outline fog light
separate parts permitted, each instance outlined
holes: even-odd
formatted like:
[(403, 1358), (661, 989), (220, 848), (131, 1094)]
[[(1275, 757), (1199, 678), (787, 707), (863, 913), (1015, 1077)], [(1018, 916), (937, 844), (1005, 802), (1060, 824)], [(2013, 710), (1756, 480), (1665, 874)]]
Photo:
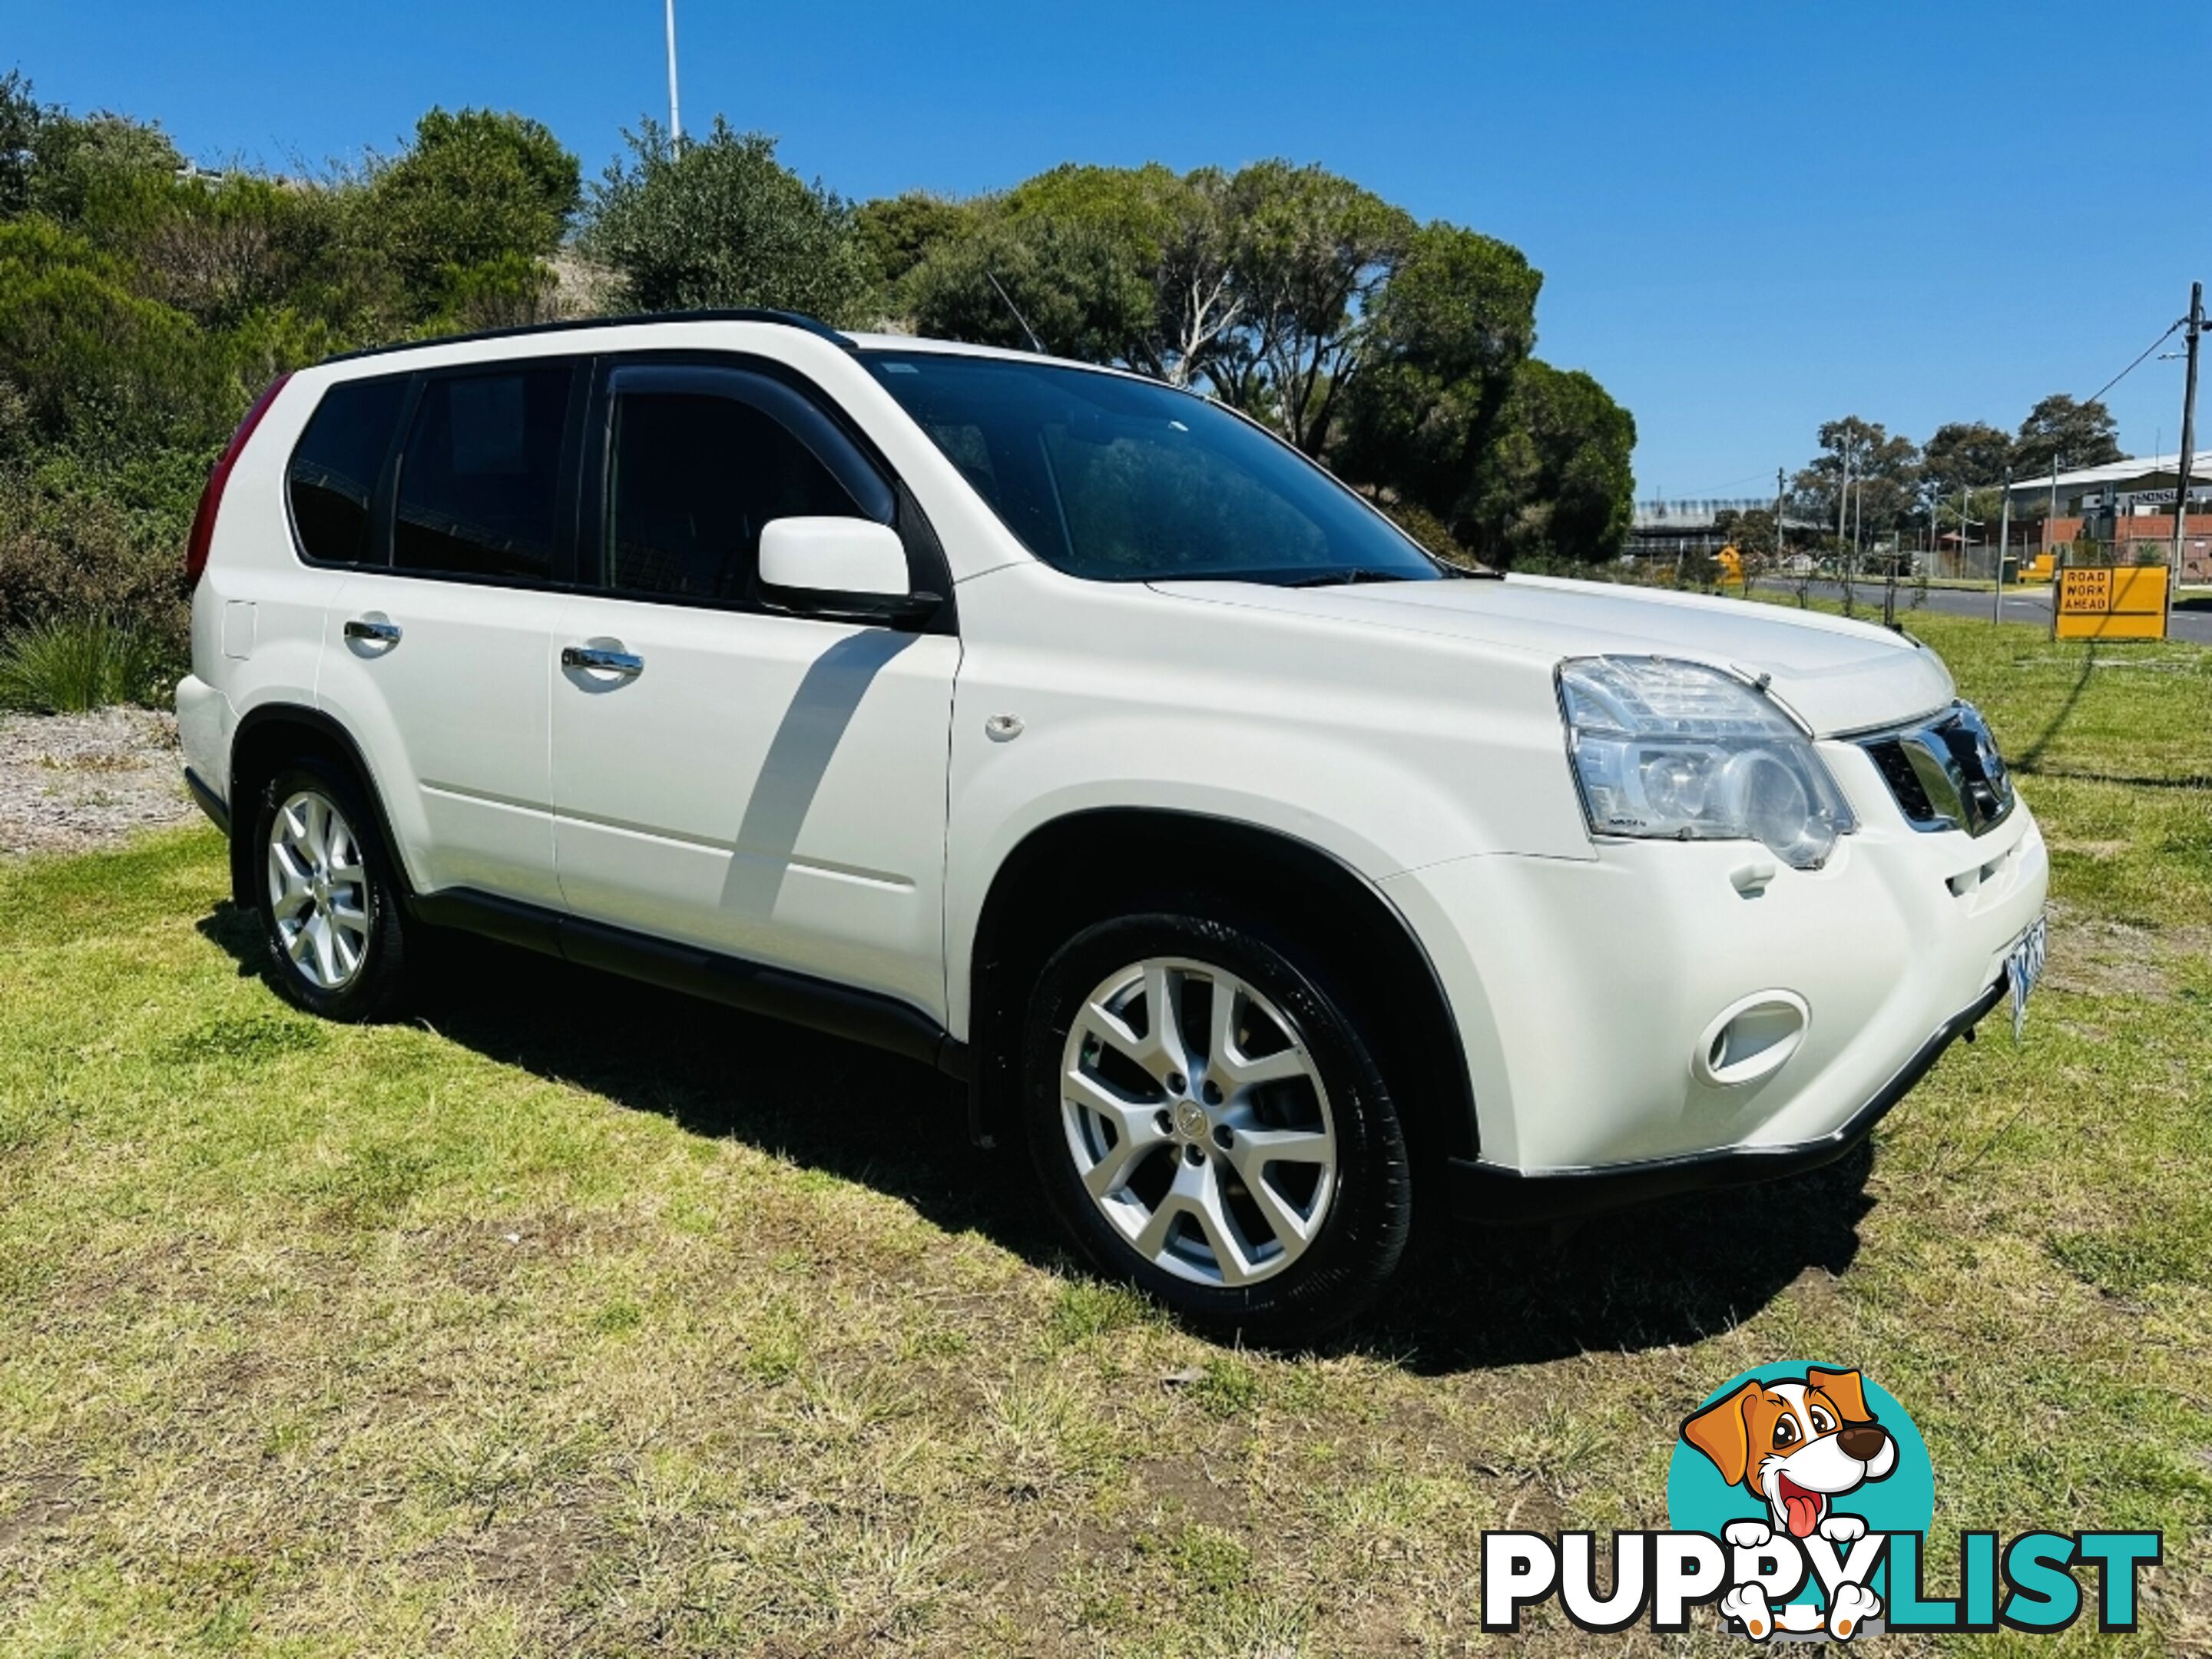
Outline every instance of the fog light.
[(1722, 1012), (1705, 1030), (1692, 1058), (1692, 1071), (1700, 1082), (1732, 1088), (1762, 1079), (1779, 1070), (1801, 1046), (1809, 1023), (1809, 1009), (1802, 998), (1785, 990), (1769, 990), (1743, 999)]

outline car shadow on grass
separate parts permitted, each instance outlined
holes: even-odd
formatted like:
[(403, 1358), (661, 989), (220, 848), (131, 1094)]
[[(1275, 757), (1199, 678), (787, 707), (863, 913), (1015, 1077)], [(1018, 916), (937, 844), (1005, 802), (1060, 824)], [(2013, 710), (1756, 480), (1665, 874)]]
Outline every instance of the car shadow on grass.
[[(936, 1073), (868, 1048), (479, 939), (438, 934), (424, 943), (419, 1022), (486, 1057), (596, 1092), (627, 1109), (659, 1114), (694, 1135), (736, 1140), (896, 1197), (948, 1232), (974, 1231), (1036, 1265), (1069, 1273), (1084, 1271), (1042, 1207), (1019, 1147), (983, 1152), (969, 1145), (961, 1095)], [(1750, 1317), (1808, 1272), (1840, 1274), (1855, 1258), (1872, 1152), (1863, 1146), (1827, 1168), (1768, 1186), (1667, 1200), (1563, 1229), (1443, 1227), (1421, 1243), (1379, 1306), (1328, 1340), (1326, 1352), (1371, 1354), (1419, 1374), (1439, 1374), (1698, 1342)], [(258, 922), (224, 902), (199, 925), (251, 975), (260, 971)]]

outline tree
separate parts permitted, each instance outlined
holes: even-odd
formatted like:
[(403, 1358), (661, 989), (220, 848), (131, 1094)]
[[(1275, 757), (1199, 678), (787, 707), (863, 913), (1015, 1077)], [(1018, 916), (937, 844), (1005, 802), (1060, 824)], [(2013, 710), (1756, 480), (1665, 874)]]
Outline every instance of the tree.
[(1634, 420), (1590, 375), (1579, 371), (1562, 371), (1532, 357), (1520, 365), (1499, 419), (1498, 434), (1483, 457), (1472, 514), (1475, 550), (1485, 562), (1502, 567), (1542, 562), (1592, 563), (1618, 556), (1632, 520)]
[(1121, 272), (1134, 272), (1147, 292), (1142, 308), (1132, 307), (1126, 336), (1111, 355), (1132, 367), (1178, 386), (1205, 380), (1246, 313), (1245, 300), (1237, 290), (1234, 240), (1237, 224), (1228, 176), (1213, 167), (1180, 175), (1158, 162), (1135, 168), (1065, 165), (1025, 181), (1003, 198), (1002, 210), (1016, 226), (1050, 222), (1091, 240)]
[(1541, 278), (1516, 248), (1440, 221), (1413, 233), (1395, 271), (1371, 301), (1364, 369), (1343, 393), (1340, 431), (1330, 459), (1345, 476), (1417, 505), (1449, 527), (1456, 539), (1471, 543), (1479, 534), (1474, 520), (1481, 464), (1534, 337), (1534, 310)]
[(2096, 400), (2079, 404), (2069, 395), (2057, 392), (2039, 401), (2021, 423), (2011, 458), (2016, 479), (2049, 474), (2055, 466), (2060, 471), (2097, 466), (2123, 459), (2116, 424), (2105, 404)]
[(1019, 349), (1030, 349), (1031, 333), (1048, 353), (1091, 362), (1131, 364), (1152, 317), (1151, 283), (1138, 251), (1106, 227), (1047, 213), (1012, 216), (995, 203), (983, 212), (973, 234), (940, 243), (906, 280), (914, 322), (923, 333)]
[[(881, 269), (901, 269), (898, 298), (920, 331), (1019, 349), (1036, 340), (1054, 354), (1113, 363), (1210, 392), (1318, 456), (1431, 541), (1557, 559), (1604, 557), (1617, 550), (1627, 524), (1633, 423), (1589, 377), (1528, 365), (1541, 276), (1510, 245), (1442, 221), (1419, 228), (1401, 210), (1325, 170), (1267, 161), (1231, 175), (1207, 168), (1060, 167), (965, 208), (965, 223), (928, 198), (871, 204), (862, 214)], [(1509, 432), (1518, 442), (1510, 461), (1489, 465)], [(1563, 489), (1569, 496), (1539, 503), (1534, 492)]]
[(1950, 422), (1936, 428), (1922, 452), (1923, 481), (1926, 494), (1935, 501), (1955, 500), (1960, 489), (1986, 486), (2000, 483), (2004, 468), (2012, 461), (2013, 439), (2002, 429), (1981, 422)]
[(411, 316), (424, 318), (445, 307), (471, 269), (545, 259), (556, 249), (580, 202), (580, 164), (541, 123), (519, 115), (476, 108), (451, 112), (434, 107), (419, 120), (411, 148), (374, 171), (362, 208), (366, 216), (364, 240), (378, 246), (392, 264), (404, 288), (406, 307)]
[(928, 331), (1018, 346), (1028, 343), (1024, 320), (1050, 351), (1121, 364), (1179, 386), (1212, 380), (1247, 313), (1233, 262), (1233, 210), (1227, 176), (1210, 167), (1182, 175), (1155, 162), (1135, 169), (1067, 165), (1028, 179), (1004, 195), (977, 204), (965, 238), (939, 238), (908, 278), (904, 291), (917, 323)]
[[(1883, 425), (1852, 416), (1823, 423), (1816, 434), (1822, 453), (1794, 476), (1791, 488), (1798, 511), (1826, 526), (1838, 526), (1837, 533), (1846, 541), (1863, 530), (1869, 537), (1896, 527), (1913, 511), (1920, 476), (1920, 453), (1908, 438), (1890, 435)], [(1852, 492), (1847, 501), (1840, 494), (1846, 477)]]
[(1235, 224), (1236, 289), (1246, 313), (1246, 333), (1235, 360), (1213, 379), (1224, 400), (1242, 408), (1267, 407), (1285, 437), (1307, 453), (1318, 456), (1327, 448), (1336, 404), (1362, 368), (1370, 304), (1395, 269), (1416, 228), (1411, 216), (1337, 174), (1278, 160), (1248, 166), (1231, 179), (1230, 208)]
[(1965, 518), (1961, 519), (1960, 491), (1931, 499), (1932, 520), (1937, 531), (1944, 532), (1958, 532), (1963, 525), (1969, 540), (1995, 543), (2005, 492), (1998, 485), (1968, 489), (1965, 494)]
[(0, 218), (16, 216), (28, 209), (39, 131), (49, 112), (35, 100), (31, 82), (16, 69), (0, 77)]
[(28, 79), (12, 70), (0, 80), (0, 219), (34, 211), (71, 228), (77, 228), (97, 198), (118, 181), (126, 185), (145, 179), (167, 182), (184, 167), (184, 158), (158, 126), (105, 111), (80, 118), (57, 106), (39, 104)]
[(1737, 554), (1745, 596), (1748, 597), (1759, 578), (1778, 568), (1783, 556), (1783, 546), (1771, 508), (1723, 509), (1715, 514), (1715, 533), (1723, 536)]
[(758, 306), (804, 312), (834, 324), (853, 325), (865, 320), (872, 286), (868, 263), (847, 203), (818, 185), (809, 185), (775, 159), (775, 140), (759, 134), (737, 134), (718, 116), (708, 137), (675, 143), (650, 119), (626, 137), (630, 158), (611, 166), (593, 195), (585, 248), (620, 274), (625, 303), (647, 312)]
[(893, 198), (879, 198), (860, 204), (854, 211), (854, 228), (870, 266), (872, 277), (883, 289), (881, 302), (890, 314), (902, 317), (908, 313), (902, 289), (906, 278), (939, 245), (975, 233), (980, 211), (974, 206), (917, 191)]

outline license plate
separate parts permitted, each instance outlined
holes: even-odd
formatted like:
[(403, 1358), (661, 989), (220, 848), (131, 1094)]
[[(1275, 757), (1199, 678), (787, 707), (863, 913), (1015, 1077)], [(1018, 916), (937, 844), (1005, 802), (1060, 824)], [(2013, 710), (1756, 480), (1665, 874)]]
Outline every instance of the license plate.
[(2047, 921), (2040, 916), (2014, 946), (2007, 960), (2014, 1036), (2017, 1043), (2022, 1034), (2027, 1000), (2044, 972), (2047, 939)]

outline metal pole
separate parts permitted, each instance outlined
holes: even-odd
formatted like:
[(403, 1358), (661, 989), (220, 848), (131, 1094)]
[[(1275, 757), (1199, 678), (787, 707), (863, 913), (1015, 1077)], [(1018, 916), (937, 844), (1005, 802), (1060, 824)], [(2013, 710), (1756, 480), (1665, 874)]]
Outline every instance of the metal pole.
[(2185, 532), (2194, 444), (2194, 414), (2200, 337), (2205, 331), (2202, 282), (2193, 283), (2187, 327), (2185, 384), (2178, 471), (2172, 550), (2172, 567), (2168, 583), (2169, 592), (2182, 579), (2185, 548)]
[(1966, 534), (1968, 497), (1967, 487), (1962, 483), (1960, 512), (1960, 523), (1958, 530), (1960, 539), (1960, 562), (1963, 567), (1969, 562), (1966, 557), (1967, 545)]
[(1781, 570), (1784, 555), (1784, 547), (1783, 530), (1784, 470), (1778, 466), (1777, 474), (1777, 488), (1772, 532), (1773, 558), (1778, 574)]
[(1996, 565), (1996, 578), (1993, 596), (1993, 622), (2002, 621), (2002, 567), (2008, 539), (2009, 519), (2009, 495), (2011, 482), (2011, 470), (2008, 465), (2004, 470), (2002, 483), (2003, 495), (2001, 511), (2001, 528)]
[(1839, 544), (1844, 541), (1850, 482), (1850, 451), (1849, 436), (1846, 433), (1842, 449), (1841, 489), (1839, 495), (1837, 536)]
[(2056, 501), (2059, 469), (2059, 459), (2055, 447), (2045, 523), (2045, 543), (2046, 549), (2056, 546), (2053, 539), (2056, 514)]
[(1898, 577), (1899, 556), (1902, 531), (1900, 526), (1893, 532), (1893, 544), (1887, 563), (1884, 599), (1884, 622), (1887, 626), (1895, 628), (1895, 602)]
[(680, 146), (683, 134), (680, 116), (676, 33), (675, 0), (665, 0), (669, 99), (670, 102), (672, 146)]

